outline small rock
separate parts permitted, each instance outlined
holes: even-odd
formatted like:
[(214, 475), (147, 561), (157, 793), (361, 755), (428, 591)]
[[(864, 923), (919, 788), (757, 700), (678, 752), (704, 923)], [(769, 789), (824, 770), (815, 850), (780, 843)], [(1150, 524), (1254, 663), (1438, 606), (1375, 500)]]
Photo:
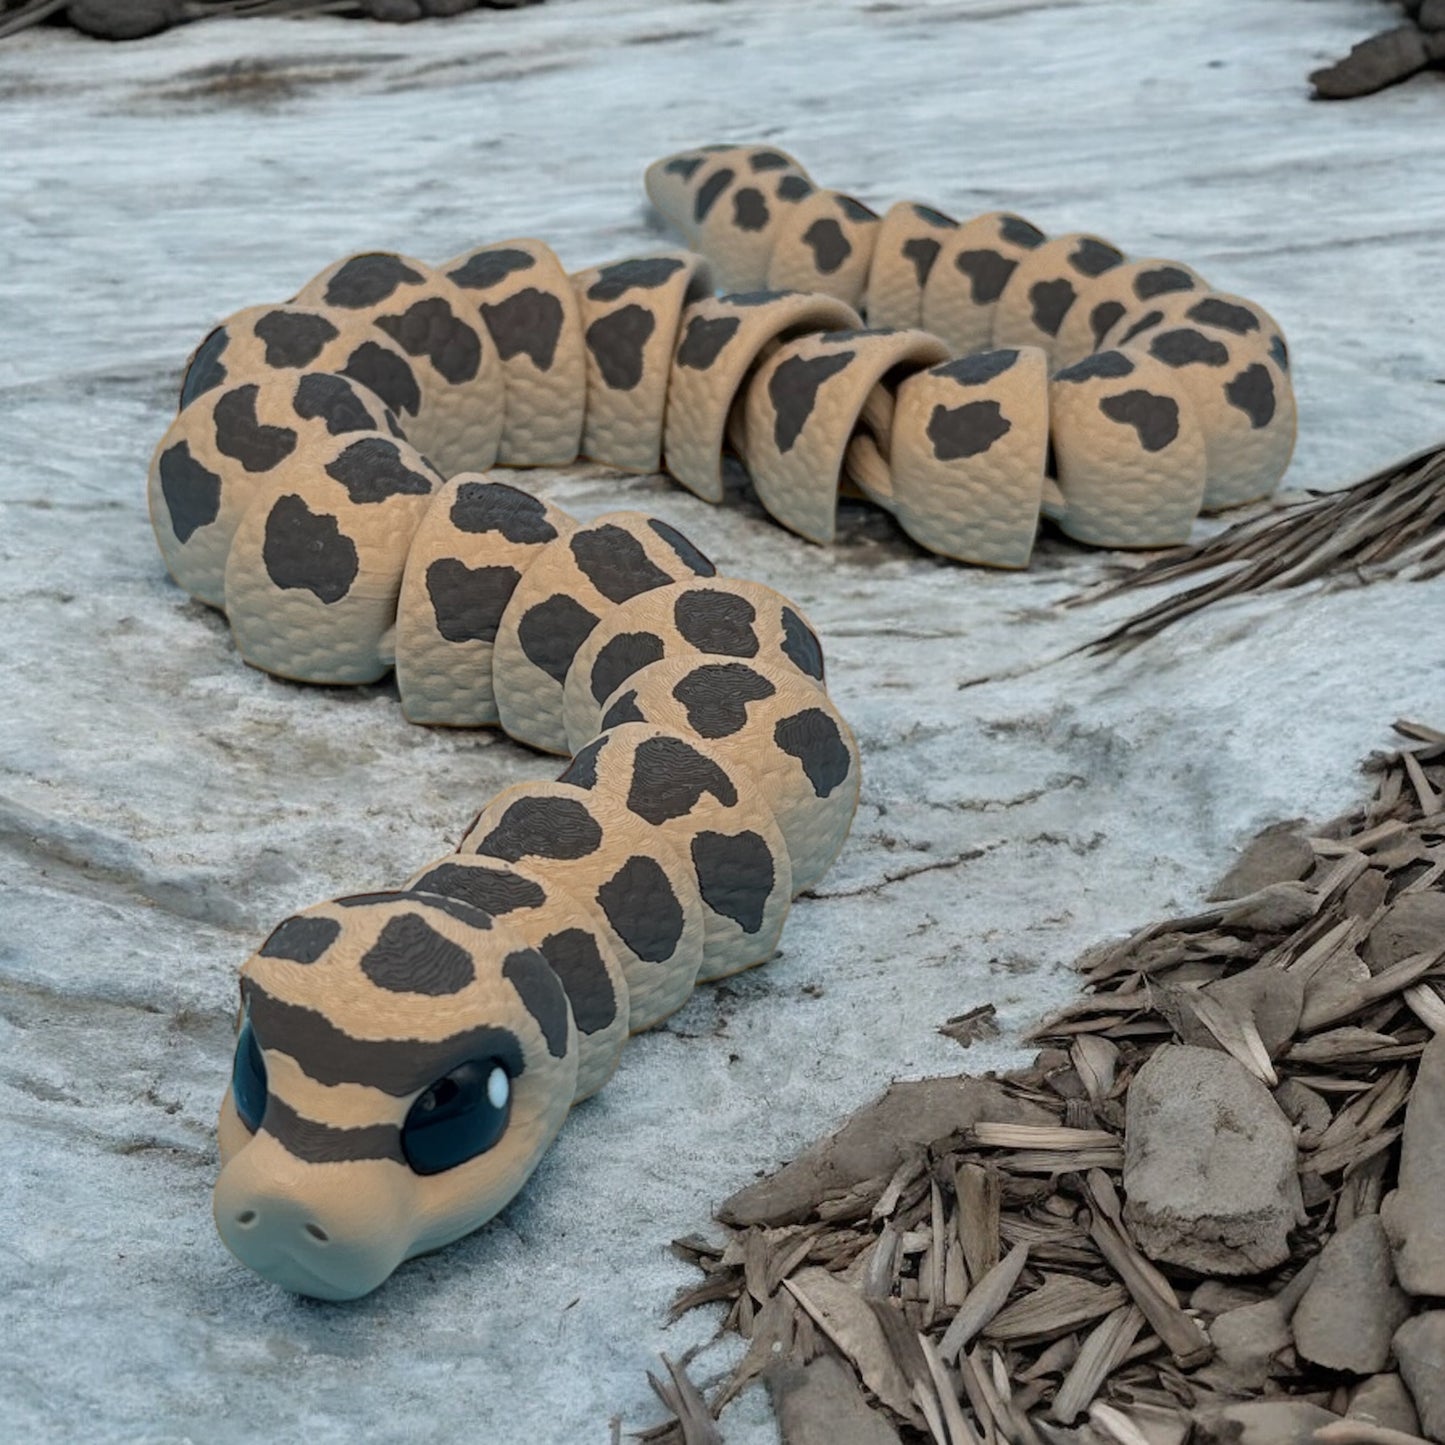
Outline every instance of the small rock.
[(1315, 860), (1314, 851), (1299, 830), (1299, 820), (1292, 820), (1269, 827), (1249, 843), (1240, 857), (1207, 897), (1211, 901), (1239, 899), (1272, 884), (1301, 880), (1311, 871)]
[(1389, 1242), (1378, 1216), (1366, 1214), (1332, 1237), (1323, 1249), (1316, 1275), (1292, 1317), (1296, 1348), (1302, 1357), (1329, 1368), (1360, 1374), (1378, 1373), (1389, 1364), (1392, 1336), (1411, 1311), (1410, 1301), (1394, 1280)]
[(1157, 1050), (1136, 1076), (1128, 1093), (1123, 1184), (1128, 1198), (1124, 1213), (1139, 1247), (1151, 1258), (1210, 1274), (1241, 1275), (1273, 1268), (1290, 1257), (1288, 1234), (1303, 1215), (1292, 1127), (1264, 1085), (1228, 1054), (1186, 1046), (1166, 1046)]
[(1214, 1279), (1205, 1279), (1189, 1295), (1189, 1307), (1205, 1315), (1214, 1316), (1260, 1303), (1267, 1297), (1255, 1286)]
[(1315, 1429), (1337, 1422), (1339, 1417), (1314, 1404), (1296, 1401), (1266, 1401), (1233, 1405), (1197, 1414), (1195, 1439), (1215, 1445), (1311, 1445)]
[(1419, 6), (1416, 22), (1422, 30), (1429, 32), (1445, 31), (1445, 0), (1426, 0)]
[(1203, 991), (1230, 1009), (1251, 1017), (1266, 1049), (1273, 1058), (1289, 1045), (1298, 1027), (1304, 1000), (1304, 984), (1298, 975), (1276, 967), (1263, 966), (1252, 968), (1207, 986)]
[(143, 38), (161, 32), (180, 20), (180, 6), (176, 0), (75, 0), (66, 10), (66, 19), (76, 29), (92, 37), (113, 40), (130, 40)]
[(1397, 1187), (1383, 1202), (1381, 1215), (1395, 1252), (1394, 1269), (1401, 1286), (1412, 1295), (1445, 1296), (1445, 1210), (1440, 1205), (1445, 1196), (1445, 1035), (1435, 1035), (1422, 1054), (1405, 1115)]
[(1402, 1324), (1394, 1338), (1394, 1349), (1400, 1373), (1410, 1393), (1425, 1436), (1437, 1442), (1445, 1442), (1445, 1310), (1437, 1310), (1418, 1315)]
[(1269, 933), (1281, 933), (1293, 930), (1315, 915), (1320, 901), (1315, 891), (1300, 882), (1283, 882), (1269, 885), (1247, 899), (1243, 900), (1228, 911), (1222, 920), (1226, 927)]
[(1363, 1382), (1350, 1394), (1347, 1413), (1350, 1417), (1409, 1435), (1418, 1435), (1420, 1428), (1419, 1418), (1409, 1394), (1397, 1373), (1376, 1374)]
[(1275, 1298), (1230, 1310), (1218, 1316), (1209, 1327), (1209, 1335), (1216, 1352), (1216, 1364), (1226, 1372), (1231, 1382), (1243, 1390), (1260, 1390), (1268, 1380), (1278, 1356), (1292, 1345), (1291, 1331), (1283, 1309)]
[(454, 16), (477, 8), (478, 0), (422, 0), (422, 7), (426, 16), (438, 18)]
[(1352, 98), (1372, 93), (1403, 80), (1425, 67), (1431, 60), (1420, 30), (1413, 24), (1405, 24), (1371, 37), (1354, 46), (1348, 56), (1329, 67), (1313, 72), (1310, 77), (1317, 98), (1328, 99)]
[(1373, 973), (1379, 973), (1413, 955), (1439, 948), (1445, 940), (1445, 892), (1429, 891), (1401, 894), (1387, 909), (1366, 940), (1364, 951), (1365, 960)]

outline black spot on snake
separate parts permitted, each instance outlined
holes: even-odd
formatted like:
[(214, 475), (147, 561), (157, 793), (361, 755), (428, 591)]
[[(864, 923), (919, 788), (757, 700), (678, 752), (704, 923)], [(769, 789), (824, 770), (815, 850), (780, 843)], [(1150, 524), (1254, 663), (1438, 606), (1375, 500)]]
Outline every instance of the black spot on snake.
[(646, 720), (637, 703), (637, 693), (634, 688), (621, 695), (605, 712), (599, 726), (605, 730), (631, 722), (642, 722)]
[(403, 460), (397, 442), (378, 436), (367, 436), (351, 444), (323, 468), (326, 473), (344, 486), (352, 502), (359, 504), (376, 504), (398, 495), (429, 495), (433, 489), (433, 479), (408, 467)]
[(762, 192), (754, 187), (745, 187), (738, 190), (733, 196), (734, 224), (738, 229), (749, 232), (757, 232), (765, 229), (771, 218), (767, 204)]
[(699, 652), (740, 657), (755, 657), (761, 648), (753, 626), (757, 616), (756, 610), (746, 598), (729, 592), (701, 589), (680, 594), (673, 605), (674, 621), (683, 639)]
[(174, 534), (181, 543), (186, 543), (197, 530), (214, 522), (219, 514), (222, 479), (192, 457), (187, 441), (181, 440), (162, 453), (158, 463), (158, 476)]
[(415, 416), (420, 410), (421, 394), (414, 372), (405, 358), (394, 351), (375, 342), (365, 342), (352, 353), (341, 373), (369, 388), (381, 398), (392, 411)]
[(604, 522), (580, 529), (569, 538), (568, 545), (578, 568), (596, 590), (611, 603), (620, 604), (639, 594), (670, 583), (674, 578), (650, 559), (639, 540), (624, 528)]
[(696, 370), (705, 370), (711, 367), (741, 325), (740, 318), (733, 316), (711, 318), (696, 316), (690, 319), (675, 357), (676, 365)]
[(1017, 262), (991, 250), (981, 249), (960, 252), (955, 258), (955, 267), (961, 273), (969, 277), (971, 284), (971, 299), (974, 305), (987, 305), (996, 302), (1017, 266)]
[(699, 188), (694, 199), (694, 222), (698, 224), (703, 222), (717, 200), (734, 179), (734, 172), (730, 169), (724, 168), (711, 175)]
[(535, 496), (501, 482), (465, 482), (457, 487), (449, 515), (453, 526), (467, 534), (482, 534), (495, 531), (508, 541), (521, 545), (538, 545), (554, 540), (558, 535), (555, 526), (547, 519), (545, 503)]
[(327, 950), (341, 933), (341, 924), (331, 918), (298, 916), (287, 919), (276, 928), (257, 951), (261, 957), (284, 960), (306, 965), (314, 964)]
[(449, 642), (481, 641), (494, 644), (501, 617), (522, 575), (514, 566), (486, 565), (473, 569), (453, 557), (434, 560), (427, 568), (425, 582), (438, 633)]
[(387, 920), (373, 946), (360, 960), (360, 969), (377, 986), (390, 992), (409, 993), (438, 997), (459, 993), (476, 979), (476, 970), (471, 954), (464, 948), (439, 933), (417, 913), (406, 913)]
[(838, 222), (829, 218), (821, 218), (814, 221), (802, 235), (802, 241), (813, 253), (815, 270), (824, 275), (833, 274), (844, 264), (852, 253), (853, 248)]
[(522, 877), (507, 869), (444, 863), (430, 870), (411, 886), (415, 891), (442, 895), (458, 899), (496, 918), (515, 911), (541, 907), (546, 901), (546, 892), (537, 882)]
[(604, 734), (595, 738), (576, 753), (567, 767), (556, 780), (589, 791), (597, 785), (597, 759), (611, 740)]
[(461, 384), (476, 378), (481, 364), (481, 341), (475, 329), (465, 321), (457, 317), (444, 298), (433, 297), (419, 300), (401, 314), (377, 317), (374, 324), (391, 337), (412, 357), (426, 357), (434, 369), (450, 384)]
[(358, 309), (378, 304), (392, 295), (401, 285), (421, 283), (425, 277), (396, 256), (386, 253), (371, 253), (351, 258), (328, 281), (325, 299), (327, 304), (350, 309)]
[(297, 444), (297, 433), (289, 428), (264, 425), (257, 418), (256, 403), (260, 387), (249, 383), (224, 394), (215, 403), (213, 410), (216, 448), (223, 454), (239, 462), (247, 472), (256, 473), (270, 470), (291, 455)]
[(733, 735), (746, 726), (748, 720), (747, 703), (771, 698), (776, 692), (774, 685), (754, 670), (741, 663), (702, 665), (687, 674), (675, 684), (671, 694), (686, 710), (689, 726), (701, 737), (715, 739)]
[(924, 286), (941, 249), (939, 242), (927, 237), (907, 239), (901, 248), (901, 255), (913, 265), (918, 286)]
[(756, 933), (762, 925), (768, 901), (777, 882), (772, 853), (765, 839), (755, 832), (746, 831), (733, 835), (704, 830), (692, 838), (690, 851), (702, 901), (712, 912), (732, 920), (746, 933)]
[(569, 860), (584, 858), (596, 852), (603, 842), (602, 830), (583, 802), (572, 797), (543, 796), (520, 798), (508, 805), (498, 823), (476, 846), (476, 852), (514, 862), (530, 857)]
[(224, 327), (218, 327), (209, 334), (196, 350), (190, 361), (182, 383), (179, 404), (182, 410), (198, 396), (223, 383), (227, 376), (227, 370), (221, 360), (229, 342), (229, 335)]
[(1229, 363), (1229, 350), (1224, 344), (1191, 328), (1180, 328), (1160, 332), (1150, 340), (1149, 354), (1173, 368), (1197, 364), (1212, 367), (1222, 367)]
[(1128, 328), (1116, 344), (1120, 347), (1125, 346), (1139, 335), (1157, 325), (1163, 320), (1163, 312), (1156, 310), (1152, 310), (1136, 321)]
[(755, 151), (749, 158), (749, 163), (753, 173), (759, 173), (790, 169), (793, 163), (785, 156), (775, 151)]
[(585, 339), (606, 385), (613, 390), (631, 390), (638, 385), (644, 374), (644, 348), (656, 328), (656, 317), (646, 308), (633, 303), (592, 322), (587, 329)]
[(801, 175), (791, 174), (781, 178), (776, 191), (777, 198), (786, 202), (795, 202), (812, 194), (815, 189), (811, 182)]
[(1280, 369), (1287, 372), (1289, 368), (1289, 359), (1287, 347), (1282, 337), (1276, 335), (1270, 340), (1269, 351), (1271, 357)]
[(782, 362), (771, 375), (768, 384), (768, 394), (775, 411), (774, 438), (778, 451), (786, 454), (795, 444), (815, 406), (819, 389), (829, 379), (846, 369), (857, 354), (851, 350), (814, 357), (793, 356)]
[(537, 263), (533, 255), (521, 249), (503, 248), (478, 252), (456, 269), (448, 273), (448, 278), (461, 288), (485, 290), (493, 288), (513, 274), (534, 268)]
[(564, 683), (567, 672), (578, 649), (597, 624), (598, 618), (574, 599), (562, 594), (556, 594), (529, 608), (518, 624), (519, 643), (527, 659), (551, 677), (559, 686)]
[(306, 1163), (324, 1164), (372, 1160), (391, 1160), (398, 1163), (404, 1162), (399, 1130), (395, 1125), (385, 1124), (340, 1127), (309, 1119), (299, 1114), (279, 1096), (272, 1094), (267, 1101), (261, 1128), (294, 1157)]
[(310, 590), (322, 603), (333, 604), (346, 596), (360, 569), (356, 544), (342, 533), (335, 516), (312, 513), (301, 497), (287, 493), (276, 500), (265, 523), (262, 557), (266, 572), (277, 588)]
[(655, 826), (690, 813), (706, 792), (726, 807), (736, 806), (738, 796), (732, 781), (716, 761), (677, 737), (663, 736), (643, 741), (635, 748), (633, 774), (627, 800), (628, 810)]
[(1150, 300), (1160, 295), (1193, 290), (1196, 284), (1194, 277), (1180, 267), (1166, 266), (1139, 272), (1134, 279), (1132, 288), (1136, 297), (1142, 301)]
[(801, 671), (820, 682), (824, 676), (824, 660), (821, 646), (816, 635), (797, 612), (786, 606), (781, 610), (784, 630), (783, 652)]
[(564, 321), (564, 313), (561, 301), (552, 293), (528, 287), (496, 303), (483, 303), (479, 309), (503, 362), (525, 353), (538, 369), (545, 372), (552, 368)]
[(984, 385), (1010, 370), (1017, 362), (1019, 354), (1017, 349), (1003, 349), (984, 351), (962, 356), (935, 366), (930, 373), (948, 378), (964, 386), (975, 386)]
[(597, 900), (615, 931), (631, 951), (645, 962), (663, 963), (674, 955), (683, 936), (686, 921), (684, 912), (662, 867), (653, 859), (643, 856), (633, 856), (597, 892)]
[(516, 991), (524, 1006), (540, 1029), (550, 1056), (563, 1058), (567, 1050), (569, 1011), (567, 996), (559, 979), (544, 956), (534, 948), (509, 953), (503, 964), (503, 975)]
[(375, 418), (345, 377), (329, 373), (309, 373), (300, 377), (295, 390), (293, 404), (298, 416), (308, 420), (324, 419), (329, 435), (340, 435), (356, 431), (369, 431), (375, 427)]
[(1077, 294), (1072, 284), (1065, 277), (1035, 283), (1029, 291), (1031, 313), (1034, 324), (1041, 331), (1050, 336), (1056, 336), (1066, 314), (1075, 301)]
[(1176, 400), (1142, 389), (1136, 389), (1101, 399), (1099, 405), (1102, 413), (1117, 422), (1135, 428), (1141, 448), (1150, 453), (1161, 451), (1175, 440), (1179, 431), (1179, 409)]
[(1035, 249), (1045, 241), (1046, 237), (1044, 232), (1022, 217), (1008, 212), (999, 218), (999, 234), (1001, 238), (1011, 244), (1028, 249)]
[(703, 577), (716, 576), (716, 566), (683, 533), (657, 517), (648, 517), (647, 522), (649, 527), (677, 556), (682, 563), (695, 575)]
[(1000, 439), (1012, 430), (1011, 422), (1003, 415), (997, 400), (982, 400), (954, 408), (935, 406), (928, 422), (927, 433), (936, 458), (942, 461), (958, 460), (984, 454)]
[(798, 759), (817, 797), (826, 798), (849, 777), (851, 769), (851, 756), (833, 719), (821, 708), (809, 708), (778, 721), (774, 729), (774, 740), (782, 751)]
[(951, 229), (957, 229), (958, 221), (948, 215), (928, 206), (914, 203), (912, 209), (915, 215), (927, 224), (940, 228)]
[(588, 299), (606, 302), (616, 301), (632, 290), (651, 290), (660, 287), (685, 267), (686, 263), (678, 257), (646, 257), (626, 260), (600, 267), (596, 277), (587, 290)]
[(1136, 368), (1132, 360), (1117, 349), (1095, 353), (1054, 374), (1053, 380), (1057, 382), (1080, 383), (1094, 379), (1116, 379), (1132, 375)]
[(1245, 307), (1225, 301), (1217, 297), (1205, 297), (1190, 307), (1186, 314), (1189, 320), (1242, 335), (1246, 335), (1261, 330), (1261, 324), (1257, 315)]
[(1256, 363), (1249, 366), (1230, 381), (1225, 388), (1225, 395), (1230, 404), (1248, 415), (1252, 429), (1264, 428), (1273, 418), (1277, 407), (1274, 385), (1267, 369), (1263, 364)]
[(590, 1035), (608, 1027), (617, 1018), (618, 1008), (616, 994), (597, 940), (590, 931), (573, 927), (543, 938), (537, 946), (565, 991), (578, 1032)]
[(622, 633), (611, 639), (598, 651), (590, 677), (590, 690), (595, 701), (600, 705), (638, 670), (665, 657), (665, 647), (661, 638), (646, 632)]
[(1068, 258), (1070, 265), (1078, 272), (1091, 278), (1096, 278), (1123, 263), (1124, 255), (1118, 249), (1095, 238), (1085, 237), (1080, 240)]
[(253, 333), (265, 344), (265, 365), (281, 369), (295, 369), (311, 365), (326, 345), (340, 335), (339, 329), (323, 316), (275, 309), (258, 318), (252, 326)]
[(703, 164), (701, 157), (685, 157), (674, 159), (667, 162), (664, 167), (664, 173), (680, 175), (684, 181), (689, 180), (696, 171)]
[(1094, 348), (1101, 346), (1105, 335), (1127, 313), (1123, 304), (1116, 301), (1106, 301), (1098, 304), (1091, 310), (1089, 320)]

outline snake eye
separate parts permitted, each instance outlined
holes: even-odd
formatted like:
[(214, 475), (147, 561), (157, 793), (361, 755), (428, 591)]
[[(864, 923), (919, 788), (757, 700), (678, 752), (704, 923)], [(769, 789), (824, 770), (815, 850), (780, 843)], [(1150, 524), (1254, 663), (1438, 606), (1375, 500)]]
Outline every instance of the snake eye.
[(415, 1174), (428, 1175), (444, 1172), (491, 1149), (503, 1135), (510, 1119), (511, 1078), (502, 1062), (493, 1058), (469, 1061), (433, 1083), (412, 1105), (402, 1129), (401, 1145), (407, 1162)]
[(268, 1095), (267, 1079), (264, 1059), (247, 1015), (243, 1020), (237, 1041), (231, 1085), (232, 1097), (237, 1114), (249, 1131), (254, 1133), (258, 1130), (265, 1111)]

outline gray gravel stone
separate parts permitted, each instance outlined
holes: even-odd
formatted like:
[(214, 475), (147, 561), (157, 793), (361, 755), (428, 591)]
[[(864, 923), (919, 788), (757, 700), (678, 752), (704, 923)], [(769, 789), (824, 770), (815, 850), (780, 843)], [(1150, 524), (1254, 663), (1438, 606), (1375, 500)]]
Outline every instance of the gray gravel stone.
[(1440, 946), (1445, 940), (1445, 892), (1429, 891), (1403, 894), (1392, 903), (1372, 930), (1364, 948), (1364, 956), (1373, 973), (1378, 973), (1411, 956)]
[(1154, 1259), (1209, 1273), (1237, 1276), (1278, 1266), (1289, 1256), (1288, 1233), (1303, 1213), (1292, 1128), (1264, 1085), (1227, 1054), (1188, 1046), (1167, 1046), (1158, 1050), (1135, 1078), (1128, 1097), (1124, 1165), (1125, 1215), (1140, 1248)]
[(1215, 1347), (1217, 1365), (1225, 1371), (1230, 1381), (1242, 1389), (1257, 1390), (1268, 1380), (1277, 1357), (1292, 1345), (1291, 1331), (1283, 1309), (1276, 1300), (1271, 1299), (1230, 1310), (1218, 1316), (1209, 1327), (1210, 1338)]
[(1371, 1376), (1356, 1387), (1349, 1397), (1347, 1416), (1409, 1435), (1418, 1435), (1420, 1430), (1419, 1417), (1408, 1391), (1397, 1373), (1382, 1373)]
[(1375, 92), (1407, 78), (1425, 67), (1431, 59), (1421, 32), (1411, 23), (1377, 34), (1354, 46), (1346, 57), (1329, 67), (1313, 72), (1310, 77), (1317, 98), (1326, 99), (1354, 98)]
[(1292, 1319), (1296, 1346), (1302, 1357), (1329, 1368), (1363, 1374), (1382, 1371), (1389, 1362), (1392, 1336), (1411, 1310), (1410, 1301), (1394, 1280), (1388, 1239), (1377, 1215), (1365, 1215), (1331, 1238), (1321, 1254), (1318, 1271)]
[(1297, 1401), (1262, 1401), (1230, 1406), (1197, 1415), (1195, 1439), (1209, 1445), (1311, 1445), (1314, 1430), (1334, 1422), (1340, 1417), (1316, 1405)]
[(1437, 1310), (1418, 1315), (1405, 1322), (1394, 1335), (1394, 1349), (1401, 1375), (1410, 1392), (1424, 1434), (1434, 1441), (1445, 1442), (1445, 1310)]
[(161, 32), (179, 20), (181, 7), (175, 0), (77, 0), (67, 7), (66, 18), (76, 29), (93, 37), (114, 40), (138, 39)]
[(1272, 884), (1303, 879), (1312, 869), (1315, 857), (1313, 850), (1299, 829), (1299, 820), (1290, 820), (1267, 829), (1248, 844), (1242, 854), (1208, 896), (1211, 901), (1238, 899)]
[(1406, 1111), (1397, 1189), (1384, 1200), (1381, 1215), (1395, 1252), (1394, 1267), (1401, 1286), (1412, 1295), (1445, 1296), (1445, 1189), (1445, 1036), (1436, 1035), (1423, 1053)]

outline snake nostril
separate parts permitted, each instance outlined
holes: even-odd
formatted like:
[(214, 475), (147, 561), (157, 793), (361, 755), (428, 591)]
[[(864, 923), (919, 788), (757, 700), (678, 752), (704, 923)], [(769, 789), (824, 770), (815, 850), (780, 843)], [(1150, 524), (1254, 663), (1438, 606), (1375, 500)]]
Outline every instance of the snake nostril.
[(244, 1227), (253, 1224), (257, 1218), (256, 1211), (248, 1209), (242, 1211), (236, 1215), (236, 1223)]
[(318, 1225), (313, 1222), (308, 1222), (305, 1226), (305, 1231), (315, 1239), (323, 1243), (329, 1241), (329, 1237), (325, 1231)]

